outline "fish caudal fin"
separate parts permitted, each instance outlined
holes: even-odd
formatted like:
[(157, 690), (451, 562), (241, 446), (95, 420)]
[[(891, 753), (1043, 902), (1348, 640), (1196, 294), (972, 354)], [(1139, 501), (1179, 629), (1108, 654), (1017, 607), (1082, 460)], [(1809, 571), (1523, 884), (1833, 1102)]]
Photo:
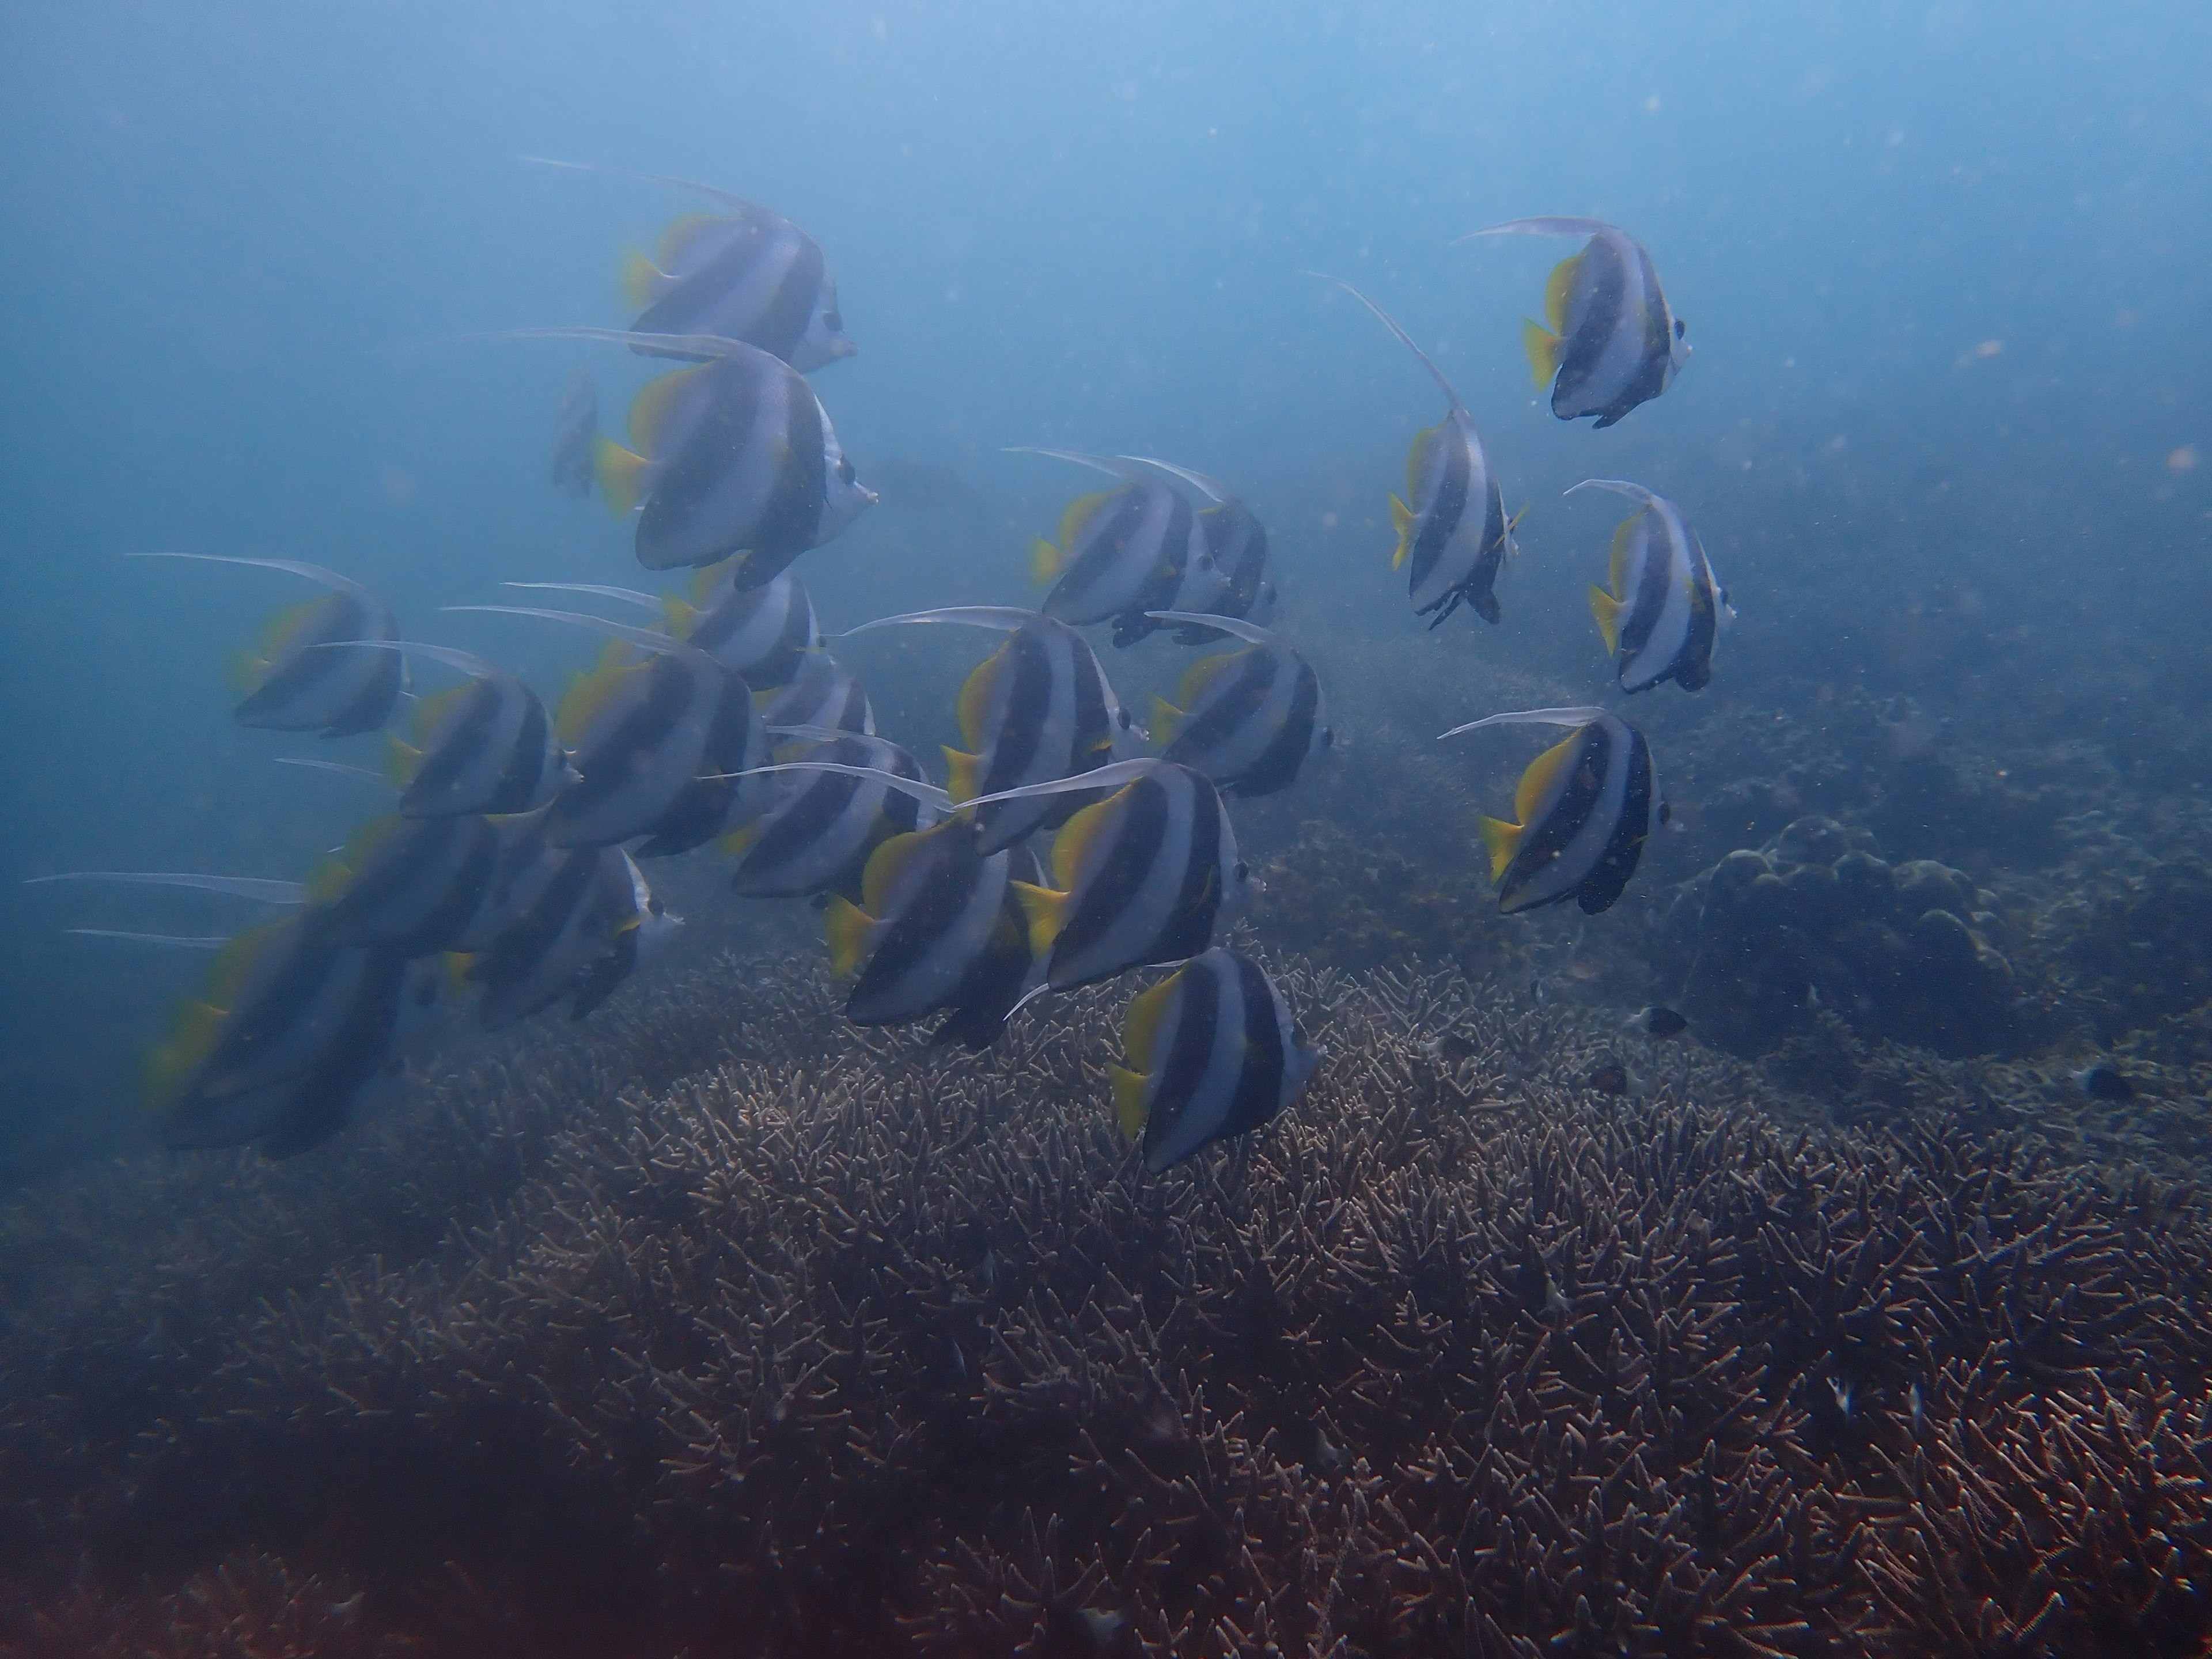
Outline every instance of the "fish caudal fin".
[(1150, 729), (1155, 739), (1164, 745), (1172, 741), (1182, 720), (1186, 718), (1186, 711), (1178, 708), (1159, 696), (1154, 696), (1152, 700)]
[(1032, 581), (1040, 586), (1047, 586), (1057, 580), (1064, 563), (1064, 555), (1061, 549), (1042, 538), (1033, 538), (1030, 556), (1030, 572)]
[(1562, 342), (1560, 337), (1533, 319), (1524, 318), (1522, 325), (1522, 341), (1534, 384), (1540, 387), (1548, 385), (1557, 374)]
[(862, 963), (873, 920), (866, 912), (841, 896), (832, 895), (828, 902), (825, 919), (825, 933), (829, 948), (830, 972), (839, 978), (850, 978), (858, 974)]
[(632, 248), (625, 252), (621, 276), (623, 297), (629, 307), (642, 310), (656, 300), (667, 280), (666, 276), (647, 254)]
[(1478, 833), (1489, 852), (1491, 862), (1490, 879), (1494, 884), (1502, 878), (1513, 859), (1523, 832), (1523, 826), (1479, 815), (1476, 824)]
[(981, 793), (982, 757), (979, 755), (961, 751), (947, 746), (941, 749), (948, 766), (947, 793), (956, 803), (970, 799)]
[(635, 511), (644, 493), (648, 461), (603, 434), (594, 441), (594, 476), (610, 514), (618, 520)]
[(1590, 608), (1608, 654), (1617, 654), (1619, 648), (1620, 619), (1626, 605), (1601, 586), (1590, 583), (1588, 590)]
[(1143, 1131), (1148, 1112), (1146, 1097), (1149, 1079), (1146, 1076), (1116, 1065), (1109, 1064), (1116, 1125), (1125, 1143), (1134, 1143)]
[(1029, 923), (1030, 951), (1034, 959), (1042, 960), (1050, 956), (1054, 943), (1066, 925), (1071, 894), (1016, 880), (1010, 883)]
[(1391, 520), (1397, 539), (1391, 568), (1395, 571), (1401, 568), (1409, 554), (1417, 516), (1407, 503), (1394, 493), (1390, 499)]

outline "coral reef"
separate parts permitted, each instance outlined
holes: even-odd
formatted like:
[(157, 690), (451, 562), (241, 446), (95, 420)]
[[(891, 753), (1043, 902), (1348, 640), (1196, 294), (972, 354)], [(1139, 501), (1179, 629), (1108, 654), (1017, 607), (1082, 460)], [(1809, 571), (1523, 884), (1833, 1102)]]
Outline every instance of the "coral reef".
[(1959, 871), (1925, 859), (1890, 865), (1869, 849), (1870, 837), (1826, 817), (1796, 820), (1764, 849), (1735, 851), (1679, 890), (1662, 926), (1668, 960), (1662, 976), (1680, 985), (1680, 1000), (1705, 1038), (1740, 1054), (1773, 1049), (1820, 1008), (1830, 1010), (1855, 1032), (1930, 1048), (1952, 1056), (2004, 1049), (2019, 1040), (2018, 993), (2012, 965), (1990, 942), (2004, 927), (1990, 896)]
[[(1510, 1005), (1492, 981), (1275, 966), (1331, 1061), (1295, 1110), (1237, 1150), (1146, 1179), (1114, 1143), (1100, 1100), (1116, 999), (1090, 993), (1030, 1010), (990, 1060), (840, 1025), (830, 986), (732, 962), (714, 963), (570, 1054), (485, 1062), (321, 1164), (121, 1166), (17, 1207), (1, 1236), (0, 1458), (22, 1504), (0, 1543), (0, 1652), (674, 1655), (1811, 1655), (2202, 1652), (2212, 1222), (2185, 1193), (2076, 1165), (1996, 1127), (1902, 1120), (1895, 1133), (1785, 1131), (1760, 1115), (1757, 1072), (1678, 1044), (1625, 1099), (1581, 1086), (1613, 1034), (1568, 1009)], [(372, 1174), (405, 1197), (348, 1220)], [(56, 1231), (75, 1240), (76, 1267), (36, 1266)]]

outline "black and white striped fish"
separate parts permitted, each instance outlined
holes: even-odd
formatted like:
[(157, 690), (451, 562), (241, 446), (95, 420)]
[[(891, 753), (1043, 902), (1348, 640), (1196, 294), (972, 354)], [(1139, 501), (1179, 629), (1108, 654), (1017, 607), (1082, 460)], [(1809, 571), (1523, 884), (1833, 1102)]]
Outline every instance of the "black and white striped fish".
[(278, 1158), (307, 1150), (344, 1127), (358, 1091), (383, 1066), (398, 1016), (407, 960), (398, 950), (353, 948), (335, 944), (309, 911), (234, 938), (219, 951), (204, 991), (185, 1006), (146, 1066), (147, 1090), (160, 1139), (173, 1148), (204, 1148), (258, 1143), (266, 1155)]
[(1018, 795), (1085, 791), (1117, 784), (1115, 793), (1076, 812), (1055, 836), (1048, 864), (1054, 885), (1015, 884), (1030, 921), (1031, 951), (1046, 964), (1047, 983), (1061, 991), (1107, 978), (1136, 966), (1183, 961), (1206, 950), (1245, 907), (1259, 885), (1238, 855), (1235, 835), (1218, 790), (1201, 773), (1164, 761), (1136, 761), (1108, 766), (1085, 777), (1011, 792)]
[(902, 1023), (950, 1010), (931, 1040), (984, 1049), (994, 1040), (1033, 976), (1028, 922), (1011, 884), (1018, 872), (1034, 873), (1034, 862), (1012, 849), (983, 855), (964, 824), (951, 822), (884, 842), (868, 859), (858, 902), (833, 896), (825, 921), (833, 973), (853, 981), (847, 999), (847, 1017), (863, 1026)]
[[(882, 627), (915, 623), (949, 623), (997, 629), (1008, 635), (1005, 643), (969, 676), (958, 696), (958, 724), (964, 749), (944, 750), (950, 769), (948, 792), (956, 802), (1085, 773), (1115, 757), (1115, 747), (1136, 733), (1088, 642), (1067, 625), (1040, 614), (1004, 607), (954, 607), (883, 618), (848, 631), (848, 636)], [(1009, 847), (1033, 830), (1058, 824), (1083, 803), (1079, 799), (1044, 795), (975, 808), (971, 813), (983, 854)]]
[(566, 1000), (570, 1019), (580, 1019), (605, 1000), (647, 953), (681, 925), (653, 896), (637, 862), (617, 847), (544, 848), (531, 866), (527, 902), (508, 905), (497, 932), (470, 960), (465, 977), (483, 990), (478, 1018), (487, 1030), (498, 1030)]
[(514, 677), (472, 653), (412, 641), (379, 641), (353, 642), (436, 661), (471, 677), (465, 684), (420, 698), (413, 712), (411, 742), (395, 735), (388, 737), (387, 776), (400, 791), (398, 811), (403, 817), (416, 818), (474, 814), (506, 815), (532, 811), (550, 802), (574, 776), (554, 732), (553, 720), (535, 692)]
[(1588, 237), (1584, 249), (1556, 265), (1547, 283), (1546, 309), (1549, 327), (1524, 319), (1522, 338), (1536, 385), (1551, 385), (1553, 412), (1562, 421), (1595, 415), (1598, 429), (1614, 424), (1635, 407), (1663, 393), (1689, 353), (1684, 324), (1673, 314), (1650, 257), (1639, 242), (1614, 226), (1589, 218), (1534, 217), (1492, 226), (1460, 239), (1507, 234)]
[(1509, 914), (1574, 898), (1586, 914), (1601, 914), (1616, 901), (1636, 868), (1647, 838), (1669, 818), (1647, 744), (1641, 733), (1603, 709), (1583, 706), (1500, 714), (1451, 729), (1443, 738), (1494, 726), (1531, 724), (1570, 726), (1573, 733), (1531, 763), (1520, 779), (1516, 795), (1516, 823), (1479, 817), (1477, 829), (1490, 854), (1492, 881), (1498, 887), (1500, 913)]
[(1139, 1145), (1146, 1170), (1158, 1173), (1213, 1142), (1248, 1133), (1268, 1122), (1295, 1099), (1316, 1069), (1323, 1052), (1304, 1039), (1279, 991), (1256, 963), (1218, 946), (1194, 957), (1165, 981), (1133, 1000), (1124, 1024), (1125, 1065), (1109, 1067), (1117, 1125), (1126, 1140)]
[[(745, 682), (706, 653), (671, 638), (581, 613), (521, 607), (458, 606), (448, 609), (529, 616), (584, 625), (613, 636), (616, 642), (596, 667), (574, 681), (556, 712), (556, 735), (569, 753), (575, 776), (548, 808), (543, 832), (550, 846), (612, 845), (646, 838), (634, 848), (641, 856), (663, 856), (686, 850), (741, 826), (766, 809), (772, 790), (766, 782), (732, 775), (763, 763), (769, 751), (766, 732)], [(646, 653), (641, 661), (622, 661), (618, 646), (626, 642)]]
[(1698, 690), (1710, 681), (1718, 632), (1734, 615), (1697, 534), (1679, 506), (1634, 483), (1591, 478), (1565, 492), (1596, 488), (1631, 497), (1642, 505), (1618, 527), (1612, 546), (1608, 589), (1590, 586), (1590, 607), (1608, 652), (1616, 658), (1616, 678), (1623, 690), (1633, 694), (1672, 678), (1685, 690)]
[(832, 727), (869, 736), (876, 730), (872, 708), (860, 681), (824, 649), (817, 649), (803, 653), (787, 683), (774, 690), (760, 692), (757, 697), (763, 721), (769, 726)]
[(410, 958), (455, 949), (489, 893), (501, 852), (499, 832), (481, 815), (420, 818), (386, 816), (371, 821), (310, 878), (307, 889), (314, 921), (336, 945), (391, 948)]
[(1287, 788), (1307, 763), (1332, 750), (1334, 740), (1317, 677), (1303, 657), (1264, 629), (1224, 617), (1158, 611), (1153, 620), (1184, 623), (1188, 634), (1224, 633), (1247, 641), (1248, 649), (1200, 659), (1184, 672), (1175, 702), (1155, 697), (1151, 724), (1153, 736), (1163, 743), (1162, 758), (1201, 771), (1223, 790), (1249, 799)]
[(699, 573), (690, 600), (670, 599), (665, 607), (672, 632), (744, 677), (756, 692), (781, 689), (793, 681), (807, 653), (822, 650), (823, 641), (816, 613), (805, 587), (787, 571), (763, 585), (748, 588), (737, 585), (735, 566), (715, 566)]
[[(1231, 617), (1265, 627), (1272, 618), (1278, 599), (1275, 586), (1266, 572), (1269, 546), (1267, 528), (1243, 502), (1208, 476), (1152, 457), (1122, 457), (1167, 471), (1200, 490), (1212, 504), (1196, 511), (1196, 522), (1216, 575), (1211, 592), (1196, 595), (1197, 603), (1187, 603), (1180, 597), (1175, 609)], [(1202, 629), (1185, 629), (1176, 638), (1185, 645), (1206, 645), (1211, 637)]]
[(1081, 496), (1065, 508), (1056, 544), (1038, 538), (1032, 543), (1031, 579), (1050, 588), (1039, 609), (1046, 616), (1078, 627), (1112, 620), (1114, 645), (1125, 647), (1154, 630), (1145, 612), (1173, 608), (1187, 596), (1200, 609), (1220, 581), (1190, 502), (1171, 485), (1114, 459), (1051, 450), (1023, 450), (1107, 471), (1124, 478), (1116, 488)]
[[(536, 163), (672, 186), (709, 198), (725, 212), (679, 218), (664, 232), (652, 257), (633, 251), (624, 261), (624, 298), (641, 310), (633, 331), (668, 335), (713, 335), (743, 341), (807, 372), (856, 353), (857, 348), (845, 332), (834, 280), (815, 240), (776, 212), (725, 190), (677, 177), (532, 157)], [(637, 350), (667, 356), (690, 356), (678, 348), (638, 346)]]
[(1500, 486), (1471, 416), (1448, 380), (1406, 331), (1360, 290), (1341, 279), (1328, 277), (1367, 307), (1425, 368), (1449, 400), (1444, 420), (1415, 435), (1407, 455), (1407, 500), (1391, 495), (1390, 510), (1397, 542), (1391, 568), (1408, 572), (1409, 596), (1416, 616), (1429, 616), (1433, 629), (1465, 602), (1492, 624), (1501, 619), (1494, 584), (1504, 562), (1515, 550)]
[[(922, 809), (914, 798), (878, 780), (830, 772), (780, 773), (774, 802), (761, 818), (723, 838), (718, 846), (738, 859), (732, 882), (736, 892), (748, 897), (785, 897), (848, 890), (860, 878), (874, 848), (891, 837), (916, 830)], [(793, 733), (771, 727), (771, 737), (798, 736), (775, 750), (775, 762), (826, 761), (922, 780), (921, 769), (907, 750), (880, 738), (810, 726)]]
[(315, 732), (328, 738), (375, 730), (385, 724), (407, 687), (403, 659), (388, 652), (352, 647), (352, 641), (397, 640), (398, 627), (389, 606), (360, 583), (322, 567), (301, 562), (166, 552), (131, 555), (272, 569), (306, 578), (332, 590), (321, 597), (289, 608), (272, 618), (256, 648), (241, 655), (234, 666), (241, 699), (233, 712), (239, 723), (250, 727), (291, 732)]

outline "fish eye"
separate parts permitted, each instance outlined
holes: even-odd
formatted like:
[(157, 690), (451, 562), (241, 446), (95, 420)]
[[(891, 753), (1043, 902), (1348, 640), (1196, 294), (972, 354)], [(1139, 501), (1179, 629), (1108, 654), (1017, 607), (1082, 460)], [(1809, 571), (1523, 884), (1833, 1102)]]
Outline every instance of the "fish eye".
[(1240, 882), (1246, 880), (1249, 876), (1249, 864), (1241, 860), (1235, 865), (1233, 872), (1235, 879)]
[(1321, 742), (1324, 748), (1333, 746), (1334, 739), (1333, 728), (1324, 727), (1321, 733)]
[(842, 332), (843, 327), (841, 313), (834, 308), (823, 314), (823, 321), (826, 328), (832, 332)]
[(665, 907), (662, 902), (657, 896), (647, 899), (647, 908), (648, 914), (658, 915), (664, 914)]
[(1133, 715), (1125, 708), (1116, 710), (1119, 726), (1125, 731), (1130, 729), (1133, 724)]
[(1684, 338), (1686, 335), (1686, 323), (1684, 319), (1678, 318), (1674, 320), (1674, 337), (1679, 340)]
[(849, 459), (841, 456), (836, 468), (840, 482), (848, 484), (853, 483), (856, 476), (856, 470)]
[(1672, 811), (1671, 804), (1662, 800), (1660, 805), (1658, 814), (1658, 821), (1662, 825), (1669, 823), (1672, 818)]

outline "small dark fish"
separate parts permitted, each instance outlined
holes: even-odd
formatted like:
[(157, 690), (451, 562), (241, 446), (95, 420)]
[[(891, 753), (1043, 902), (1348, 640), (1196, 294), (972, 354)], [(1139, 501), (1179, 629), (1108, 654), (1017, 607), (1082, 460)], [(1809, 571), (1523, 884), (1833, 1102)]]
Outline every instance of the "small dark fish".
[(1629, 1021), (1629, 1028), (1652, 1037), (1663, 1040), (1677, 1036), (1687, 1030), (1688, 1022), (1683, 1015), (1671, 1008), (1655, 1005), (1638, 1011)]
[(1322, 1050), (1304, 1041), (1279, 991), (1255, 963), (1231, 951), (1214, 947), (1188, 960), (1176, 974), (1133, 1000), (1125, 1023), (1125, 1065), (1109, 1067), (1117, 1125), (1126, 1140), (1140, 1146), (1146, 1169), (1157, 1174), (1210, 1144), (1261, 1127), (1297, 1097), (1322, 1059)]
[(1326, 277), (1364, 305), (1419, 362), (1446, 395), (1449, 408), (1444, 421), (1416, 434), (1407, 456), (1407, 501), (1391, 495), (1391, 520), (1398, 537), (1391, 568), (1408, 568), (1409, 597), (1416, 615), (1429, 617), (1434, 629), (1465, 601), (1486, 621), (1496, 624), (1502, 614), (1494, 590), (1498, 575), (1515, 548), (1500, 486), (1469, 412), (1441, 371), (1402, 327), (1359, 289), (1339, 278)]
[(1626, 1096), (1631, 1092), (1629, 1074), (1626, 1068), (1616, 1063), (1607, 1063), (1593, 1069), (1587, 1079), (1587, 1085), (1599, 1092), (1615, 1097)]
[(1698, 534), (1677, 505), (1631, 482), (1593, 479), (1574, 485), (1566, 494), (1593, 487), (1630, 496), (1643, 505), (1620, 526), (1613, 542), (1608, 587), (1589, 586), (1590, 607), (1608, 652), (1616, 659), (1616, 678), (1623, 690), (1633, 695), (1672, 678), (1684, 690), (1698, 690), (1710, 681), (1718, 633), (1735, 614), (1717, 580)]
[(1583, 250), (1556, 265), (1547, 283), (1546, 308), (1550, 327), (1524, 320), (1523, 341), (1536, 386), (1551, 385), (1553, 413), (1563, 421), (1595, 415), (1598, 429), (1614, 424), (1638, 405), (1662, 395), (1688, 355), (1685, 325), (1673, 315), (1647, 251), (1628, 234), (1606, 222), (1574, 217), (1535, 217), (1492, 226), (1460, 239), (1507, 234), (1589, 237)]
[(407, 686), (402, 658), (387, 651), (355, 647), (355, 641), (398, 640), (398, 629), (391, 609), (361, 584), (322, 567), (298, 562), (167, 552), (131, 555), (270, 568), (307, 578), (332, 590), (322, 597), (289, 608), (271, 619), (258, 647), (235, 664), (242, 699), (233, 712), (240, 726), (341, 737), (378, 729), (386, 723)]
[(2090, 1098), (2109, 1103), (2121, 1103), (2135, 1098), (2137, 1093), (2136, 1086), (2127, 1076), (2108, 1063), (2100, 1061), (2075, 1074), (2077, 1084)]
[(1612, 714), (1596, 708), (1565, 708), (1503, 714), (1451, 729), (1443, 738), (1495, 726), (1534, 724), (1573, 726), (1573, 734), (1532, 762), (1518, 781), (1515, 823), (1480, 816), (1476, 826), (1491, 855), (1491, 879), (1498, 886), (1500, 912), (1509, 914), (1574, 898), (1587, 915), (1601, 914), (1616, 901), (1637, 866), (1645, 840), (1668, 818), (1644, 736)]
[(578, 499), (588, 497), (593, 484), (594, 447), (599, 435), (599, 410), (595, 380), (588, 367), (580, 365), (571, 377), (555, 418), (550, 480), (560, 493)]

